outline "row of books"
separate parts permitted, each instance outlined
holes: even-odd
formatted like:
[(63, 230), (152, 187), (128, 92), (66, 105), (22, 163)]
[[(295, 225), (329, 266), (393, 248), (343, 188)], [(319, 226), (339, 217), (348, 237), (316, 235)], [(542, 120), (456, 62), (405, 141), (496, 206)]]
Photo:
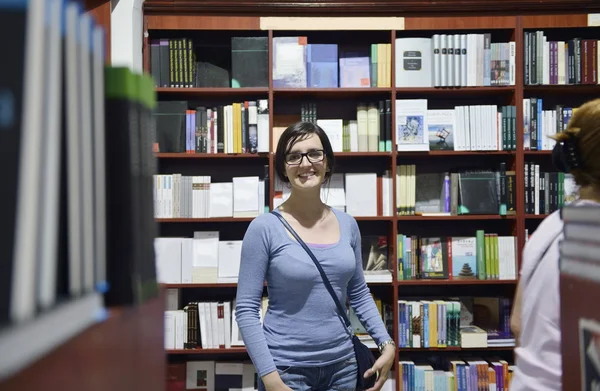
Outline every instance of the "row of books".
[(489, 214), (512, 215), (516, 214), (516, 202), (515, 171), (506, 171), (506, 163), (501, 162), (497, 170), (487, 169), (473, 170), (463, 169), (456, 172), (429, 172), (417, 173), (417, 165), (412, 164), (408, 165), (402, 164), (398, 166), (396, 182), (396, 196), (397, 214), (401, 216), (408, 215), (441, 216), (472, 214)]
[[(168, 390), (188, 390), (199, 389), (205, 391), (225, 391), (230, 390), (253, 391), (258, 391), (258, 377), (253, 364), (249, 361), (198, 361), (192, 360), (181, 362), (172, 362), (168, 364), (167, 379), (167, 384)], [(396, 391), (395, 380), (395, 372), (391, 370), (388, 374), (388, 380), (381, 389), (381, 391)]]
[[(221, 283), (238, 283), (241, 256), (242, 240), (221, 240), (219, 231), (195, 231), (192, 238), (182, 237), (157, 237), (154, 242), (156, 257), (157, 280), (161, 283), (171, 284), (202, 283), (210, 284)], [(391, 282), (391, 274), (389, 262), (389, 249), (386, 235), (363, 235), (361, 239), (363, 271), (367, 282)]]
[(565, 130), (572, 116), (578, 108), (566, 107), (563, 105), (556, 105), (553, 110), (543, 110), (543, 98), (532, 97), (523, 99), (523, 120), (524, 150), (551, 150), (557, 142), (549, 137)]
[[(398, 128), (395, 135), (398, 151), (428, 151), (445, 150), (468, 151), (509, 151), (516, 150), (516, 106), (481, 105), (457, 106), (452, 109), (428, 109), (428, 100), (399, 99), (395, 101)], [(364, 103), (357, 105), (357, 119), (327, 119), (319, 118), (316, 104), (310, 103), (302, 106), (301, 120), (315, 123), (324, 129), (331, 141), (334, 152), (390, 152), (393, 148), (393, 136), (391, 126), (391, 100), (385, 100), (378, 104)], [(284, 128), (273, 128), (274, 149)]]
[(167, 372), (167, 390), (189, 390), (218, 391), (238, 390), (245, 391), (258, 391), (258, 379), (256, 371), (251, 361), (192, 361), (182, 362), (169, 362)]
[(483, 230), (477, 229), (474, 237), (464, 236), (421, 237), (415, 235), (399, 233), (397, 237), (397, 250), (398, 280), (435, 279), (447, 279), (512, 280), (517, 278), (517, 245), (515, 236), (500, 236), (495, 233), (487, 233)]
[(509, 299), (500, 297), (461, 297), (442, 300), (438, 299), (430, 300), (406, 300), (402, 299), (398, 301), (398, 343), (400, 348), (449, 348), (453, 347), (470, 348), (478, 348), (514, 346), (515, 340), (510, 330), (510, 315), (511, 305)]
[(572, 174), (557, 172), (545, 172), (540, 170), (540, 165), (532, 162), (526, 162), (524, 167), (525, 185), (525, 213), (538, 215), (543, 214), (549, 214), (561, 208), (562, 206), (571, 202), (578, 198), (578, 187)]
[[(393, 188), (391, 170), (386, 170), (381, 178), (375, 173), (334, 173), (327, 185), (321, 189), (321, 198), (326, 204), (355, 216), (392, 216), (396, 213), (400, 215), (446, 216), (468, 214), (496, 214), (507, 215), (516, 214), (515, 171), (507, 171), (503, 161), (498, 170), (462, 170), (458, 172), (416, 173), (416, 165), (399, 165), (396, 180), (396, 206), (392, 201)], [(254, 217), (268, 211), (269, 187), (268, 169), (265, 165), (265, 176), (234, 177), (231, 182), (212, 182), (210, 175), (188, 176), (180, 174), (154, 174), (154, 209), (156, 218), (193, 218)], [(275, 177), (273, 203), (276, 208), (290, 196), (290, 188)], [(378, 209), (378, 198), (382, 200), (381, 213)], [(382, 183), (380, 192), (377, 185), (380, 178)]]
[[(401, 299), (396, 303), (398, 311), (398, 343), (400, 348), (435, 348), (439, 349), (456, 347), (467, 348), (486, 348), (514, 346), (515, 340), (510, 331), (510, 301), (505, 298), (473, 297), (463, 297), (445, 300), (407, 300)], [(169, 289), (165, 314), (165, 349), (175, 350), (188, 349), (226, 349), (245, 346), (236, 321), (235, 300), (203, 301), (188, 302), (183, 308), (179, 307), (179, 297), (176, 289)], [(352, 308), (348, 308), (348, 316), (353, 331), (368, 347), (377, 348)], [(391, 332), (394, 323), (391, 306), (373, 296), (377, 308), (387, 329)], [(268, 296), (263, 296), (259, 313), (260, 322), (262, 322), (268, 310), (269, 302)]]
[(437, 360), (431, 359), (432, 363), (415, 360), (403, 360), (399, 362), (399, 391), (421, 390), (434, 391), (468, 391), (491, 390), (501, 390), (510, 391), (510, 384), (514, 367), (505, 360), (494, 357), (453, 357)]
[(224, 47), (213, 42), (185, 38), (152, 38), (150, 42), (150, 53), (151, 71), (156, 87), (176, 87), (180, 88), (205, 87), (237, 88), (242, 87), (268, 87), (268, 42), (267, 37), (232, 37), (229, 47)]
[(272, 74), (274, 88), (330, 88), (391, 87), (391, 44), (387, 43), (358, 45), (360, 44), (349, 45), (327, 44), (310, 42), (307, 36), (297, 36), (293, 37), (273, 37), (273, 57)]
[(268, 166), (265, 166), (265, 173), (263, 177), (255, 176), (233, 177), (231, 182), (211, 182), (211, 175), (203, 175), (187, 176), (180, 174), (154, 174), (154, 218), (205, 218), (228, 217), (255, 217), (269, 210), (269, 191)]
[[(358, 104), (356, 110), (356, 119), (319, 119), (317, 113), (317, 105), (313, 103), (303, 104), (301, 112), (301, 121), (315, 123), (324, 130), (328, 137), (334, 152), (392, 152), (392, 143), (391, 100), (381, 100), (376, 103), (369, 103), (363, 102)], [(273, 148), (276, 148), (281, 132), (274, 129), (273, 138)]]
[(396, 52), (395, 71), (397, 88), (410, 87), (460, 87), (489, 86), (506, 86), (515, 84), (515, 41), (491, 43), (491, 33), (472, 33), (470, 34), (435, 34), (430, 38), (416, 38), (409, 37), (396, 39)]
[[(391, 152), (395, 140), (398, 152), (446, 150), (467, 151), (516, 151), (516, 106), (479, 105), (457, 106), (452, 109), (428, 109), (428, 99), (396, 99), (396, 119), (398, 126), (394, 136), (391, 126), (391, 100), (359, 103), (356, 109), (356, 119), (330, 118), (319, 118), (317, 102), (305, 103), (301, 106), (300, 120), (315, 123), (324, 129), (331, 141), (334, 152)], [(269, 111), (267, 99), (256, 101), (245, 101), (228, 105), (211, 107), (199, 106), (189, 109), (193, 102), (181, 101), (159, 101), (155, 115), (157, 126), (154, 152), (199, 153), (263, 153), (269, 151)], [(548, 137), (564, 130), (576, 108), (559, 105), (553, 110), (543, 110), (543, 98), (523, 98), (524, 150), (551, 150), (555, 142)], [(285, 127), (274, 127), (272, 135), (274, 149)]]
[[(165, 312), (165, 321), (167, 325), (165, 336), (165, 348), (174, 350), (187, 349), (229, 349), (233, 347), (241, 347), (245, 346), (236, 321), (235, 306), (235, 300), (205, 301), (198, 301), (190, 302), (182, 308), (180, 304), (180, 298), (177, 289), (167, 289), (167, 306)], [(393, 318), (391, 305), (386, 303), (372, 294), (373, 299), (387, 330), (391, 335), (393, 328)], [(352, 308), (348, 307), (347, 314), (354, 332), (357, 336), (361, 337), (368, 334)], [(259, 313), (259, 317), (261, 324), (268, 310), (269, 302), (268, 296), (263, 296), (261, 300), (261, 307)], [(376, 348), (375, 342), (370, 341), (371, 347)]]
[(491, 151), (516, 150), (516, 110), (514, 106), (480, 105), (457, 106), (453, 109), (428, 109), (428, 99), (397, 99), (396, 104), (396, 143), (398, 152), (409, 151), (448, 150), (467, 151)]
[(154, 152), (182, 153), (260, 153), (269, 151), (269, 111), (267, 98), (254, 101), (236, 102), (228, 105), (204, 106), (189, 107), (195, 102), (181, 101), (160, 101), (155, 112), (157, 130), (154, 148)]
[(524, 84), (529, 85), (552, 85), (599, 84), (599, 79), (597, 75), (600, 68), (600, 59), (598, 55), (599, 44), (597, 39), (588, 39), (577, 37), (571, 39), (549, 40), (543, 31), (524, 32), (524, 61), (525, 67)]
[(182, 237), (157, 237), (154, 242), (156, 257), (157, 278), (160, 283), (173, 284), (200, 283), (237, 283), (241, 256), (241, 240), (220, 240), (219, 231), (195, 231), (192, 238)]

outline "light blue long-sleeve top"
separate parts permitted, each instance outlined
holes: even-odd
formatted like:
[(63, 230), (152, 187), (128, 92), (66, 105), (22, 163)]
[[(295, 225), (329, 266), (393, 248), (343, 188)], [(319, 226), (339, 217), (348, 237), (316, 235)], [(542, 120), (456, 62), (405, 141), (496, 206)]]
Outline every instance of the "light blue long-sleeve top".
[[(267, 213), (256, 218), (250, 223), (243, 240), (236, 303), (236, 319), (249, 355), (260, 377), (276, 370), (276, 365), (291, 366), (323, 366), (351, 358), (354, 353), (350, 335), (340, 320), (334, 301), (326, 289), (318, 270), (309, 255), (287, 232), (277, 216)], [(340, 228), (340, 238), (337, 243), (325, 246), (308, 244), (320, 263), (341, 303), (345, 303), (347, 298), (362, 324), (377, 343), (391, 339), (387, 331), (366, 284), (362, 268), (361, 239), (358, 224), (353, 217), (339, 210), (333, 209)], [(265, 279), (267, 283), (269, 306), (261, 328), (259, 314)]]

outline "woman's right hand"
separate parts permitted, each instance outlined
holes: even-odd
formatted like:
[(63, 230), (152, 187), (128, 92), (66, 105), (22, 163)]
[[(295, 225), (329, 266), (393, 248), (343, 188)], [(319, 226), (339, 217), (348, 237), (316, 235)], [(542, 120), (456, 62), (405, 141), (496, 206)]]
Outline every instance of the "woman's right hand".
[(274, 371), (262, 377), (262, 380), (266, 390), (269, 391), (294, 391), (284, 383), (279, 375), (278, 371)]

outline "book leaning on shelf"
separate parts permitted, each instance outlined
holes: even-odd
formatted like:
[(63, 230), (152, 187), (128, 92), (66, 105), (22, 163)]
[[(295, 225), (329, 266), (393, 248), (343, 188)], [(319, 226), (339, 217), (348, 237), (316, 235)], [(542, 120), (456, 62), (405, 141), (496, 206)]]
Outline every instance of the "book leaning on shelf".
[[(0, 352), (0, 380), (14, 374), (89, 326), (106, 318), (105, 305), (129, 305), (139, 303), (157, 295), (153, 247), (154, 228), (152, 210), (152, 174), (155, 169), (151, 151), (153, 122), (151, 112), (155, 104), (152, 80), (148, 76), (135, 75), (126, 70), (105, 68), (105, 30), (75, 1), (51, 0), (11, 0), (0, 2), (0, 32), (14, 38), (7, 43), (10, 56), (4, 60), (0, 77), (0, 154), (4, 167), (4, 179), (0, 199)], [(127, 238), (117, 227), (133, 232), (132, 238)], [(136, 200), (131, 199), (131, 194), (141, 194)]]

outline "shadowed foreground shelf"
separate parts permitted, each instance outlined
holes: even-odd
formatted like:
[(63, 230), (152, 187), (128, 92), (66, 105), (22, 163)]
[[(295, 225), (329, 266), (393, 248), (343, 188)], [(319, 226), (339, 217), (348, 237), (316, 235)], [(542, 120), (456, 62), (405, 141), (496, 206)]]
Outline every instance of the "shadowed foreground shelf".
[(86, 391), (131, 390), (160, 391), (164, 390), (164, 380), (166, 376), (164, 345), (164, 296), (157, 297), (138, 307), (110, 309), (107, 319), (88, 328), (19, 373), (0, 384), (0, 390), (37, 390)]

